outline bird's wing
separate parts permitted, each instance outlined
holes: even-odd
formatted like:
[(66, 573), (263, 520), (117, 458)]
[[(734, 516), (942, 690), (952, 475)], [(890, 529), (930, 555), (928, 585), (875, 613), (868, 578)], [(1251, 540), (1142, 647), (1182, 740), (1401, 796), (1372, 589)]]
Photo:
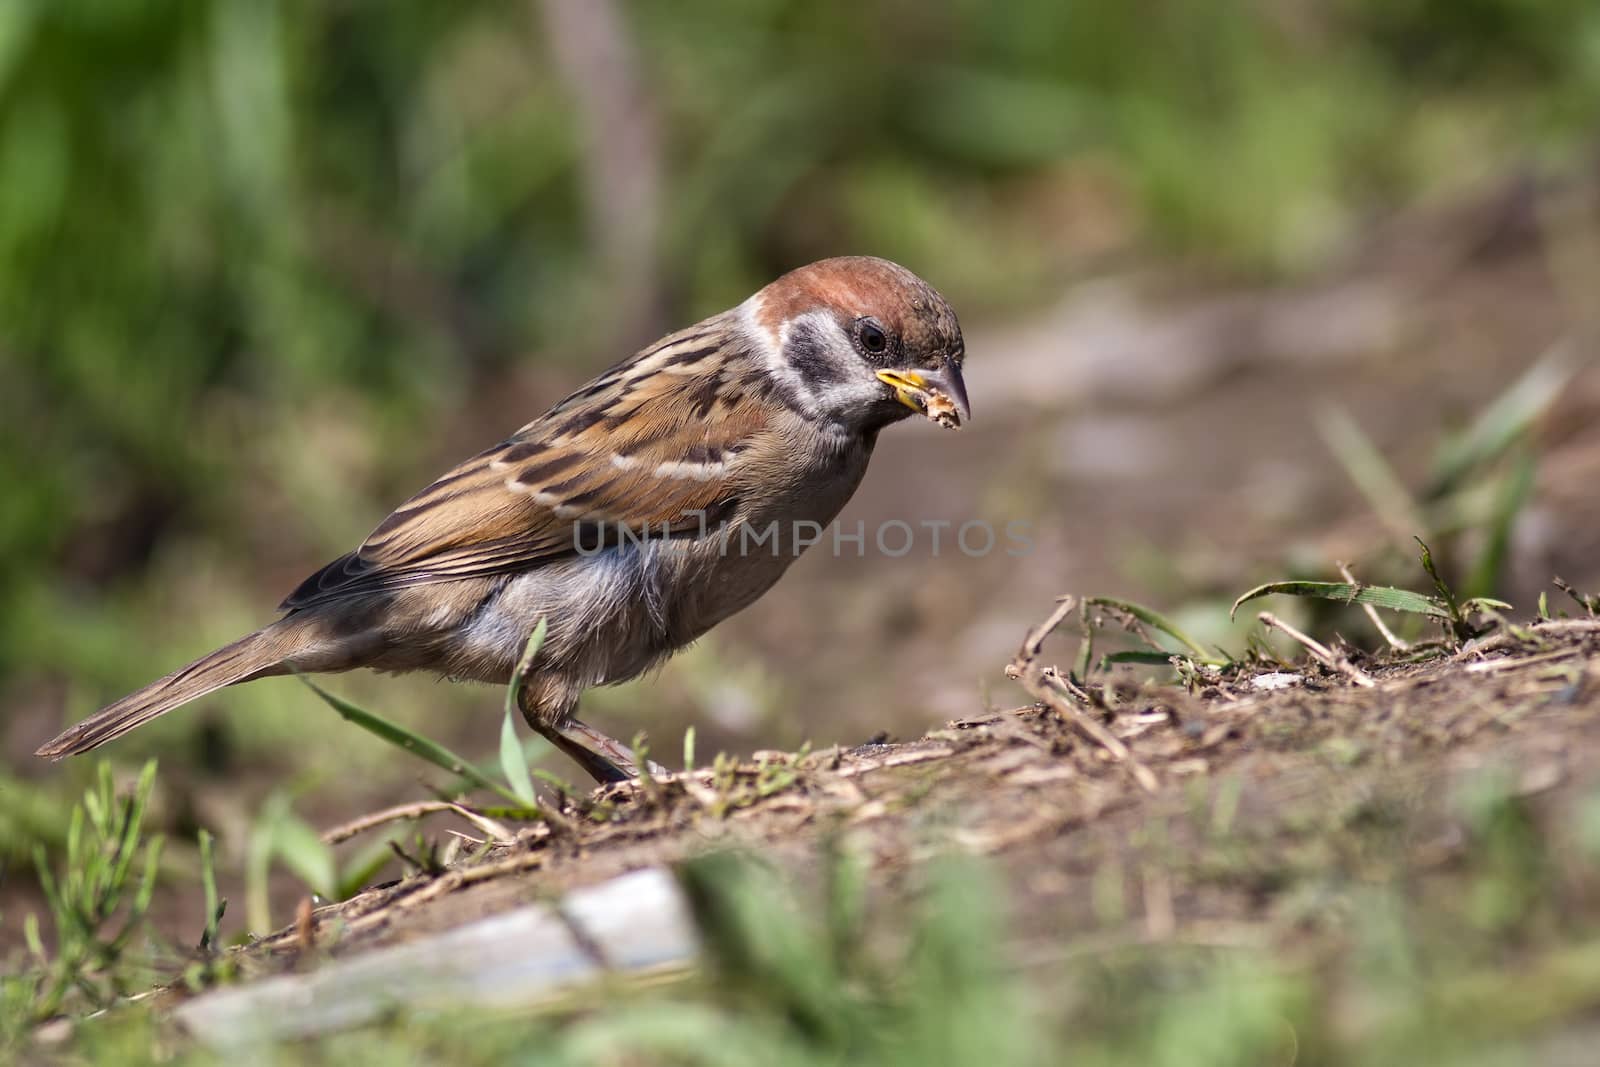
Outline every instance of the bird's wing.
[(764, 406), (735, 376), (717, 341), (689, 330), (672, 337), (606, 373), (497, 446), (461, 464), (397, 508), (358, 547), (307, 578), (280, 606), (287, 611), (360, 594), (417, 584), (518, 571), (617, 538), (624, 526), (634, 535), (693, 534), (714, 529), (736, 506), (742, 472), (757, 455), (778, 446)]

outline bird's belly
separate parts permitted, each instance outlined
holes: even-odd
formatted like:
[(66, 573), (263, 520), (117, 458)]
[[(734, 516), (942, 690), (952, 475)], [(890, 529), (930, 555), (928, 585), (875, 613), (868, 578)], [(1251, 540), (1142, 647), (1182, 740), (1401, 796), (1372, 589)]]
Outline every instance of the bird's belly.
[(494, 683), (507, 680), (540, 618), (547, 619), (548, 632), (535, 672), (562, 675), (573, 689), (624, 681), (639, 675), (764, 594), (794, 560), (785, 543), (782, 553), (739, 551), (739, 544), (710, 541), (661, 541), (606, 550), (603, 554), (552, 563), (507, 579), (494, 598), (456, 632), (450, 674)]
[(677, 543), (653, 543), (609, 549), (599, 554), (556, 561), (506, 579), (497, 596), (456, 632), (453, 674), (482, 680), (504, 682), (510, 675), (539, 619), (547, 620), (547, 637), (535, 665), (535, 673), (561, 676), (572, 690), (633, 678), (704, 631), (712, 622), (698, 627), (684, 617), (687, 561)]

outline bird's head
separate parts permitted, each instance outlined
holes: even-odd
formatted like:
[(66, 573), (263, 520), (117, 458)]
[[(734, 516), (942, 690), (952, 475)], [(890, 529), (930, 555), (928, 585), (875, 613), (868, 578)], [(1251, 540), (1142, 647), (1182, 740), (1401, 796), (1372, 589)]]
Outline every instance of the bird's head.
[(784, 393), (813, 415), (854, 431), (871, 432), (916, 412), (953, 429), (971, 417), (962, 374), (964, 343), (956, 316), (942, 296), (914, 273), (890, 261), (871, 257), (840, 257), (818, 261), (785, 274), (755, 294), (741, 309), (765, 351), (768, 366)]

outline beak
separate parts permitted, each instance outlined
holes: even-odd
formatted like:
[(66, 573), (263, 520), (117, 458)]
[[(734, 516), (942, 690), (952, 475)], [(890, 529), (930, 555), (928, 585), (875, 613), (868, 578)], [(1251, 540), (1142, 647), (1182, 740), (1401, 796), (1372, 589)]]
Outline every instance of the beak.
[(896, 397), (901, 403), (947, 428), (958, 428), (970, 420), (970, 409), (963, 379), (958, 368), (953, 363), (947, 363), (935, 372), (915, 369), (877, 371), (876, 376), (895, 390)]

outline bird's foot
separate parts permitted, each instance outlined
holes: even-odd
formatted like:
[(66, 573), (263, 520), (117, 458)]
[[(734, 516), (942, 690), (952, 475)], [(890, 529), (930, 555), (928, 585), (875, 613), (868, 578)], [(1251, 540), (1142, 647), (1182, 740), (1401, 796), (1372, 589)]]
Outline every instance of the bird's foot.
[[(562, 726), (539, 726), (539, 732), (576, 762), (598, 782), (605, 785), (626, 781), (639, 777), (639, 769), (631, 749), (619, 741), (576, 719), (572, 719)], [(667, 769), (651, 761), (646, 761), (653, 776), (670, 773)]]

